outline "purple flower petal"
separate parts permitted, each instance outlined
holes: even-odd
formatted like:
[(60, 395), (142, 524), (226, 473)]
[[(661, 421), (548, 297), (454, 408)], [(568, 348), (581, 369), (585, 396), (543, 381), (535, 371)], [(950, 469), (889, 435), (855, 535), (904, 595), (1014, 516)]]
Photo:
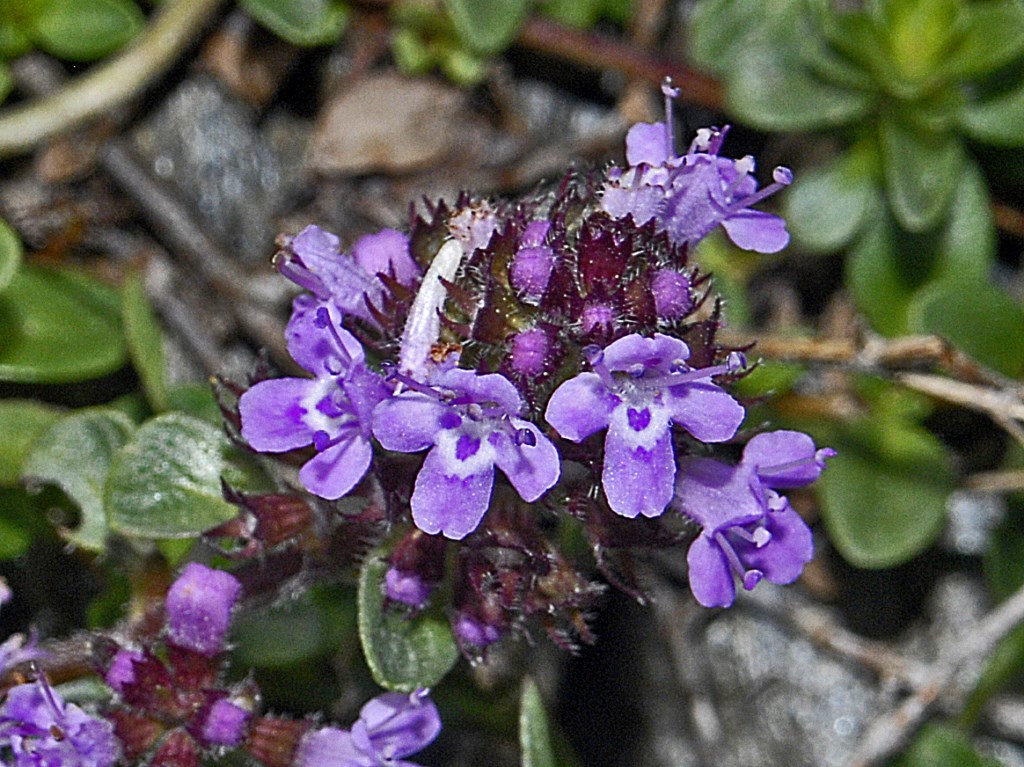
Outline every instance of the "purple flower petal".
[(732, 438), (745, 417), (745, 409), (728, 393), (716, 385), (706, 382), (695, 382), (671, 387), (666, 390), (665, 402), (672, 412), (672, 420), (684, 428), (696, 438), (704, 442), (721, 442)]
[(401, 758), (420, 751), (435, 740), (441, 729), (441, 722), (436, 706), (422, 691), (411, 695), (392, 692), (380, 695), (367, 702), (360, 711), (359, 721), (353, 728), (354, 736), (357, 728), (364, 728), (376, 753), (393, 758)]
[(623, 186), (621, 182), (609, 181), (603, 186), (601, 201), (602, 209), (614, 218), (624, 218), (628, 215), (632, 216), (635, 226), (641, 226), (657, 216), (662, 206), (665, 196), (665, 190), (659, 187), (644, 185)]
[(732, 466), (708, 458), (685, 458), (679, 464), (676, 494), (681, 510), (711, 534), (731, 526), (755, 522), (764, 515), (764, 508), (750, 486), (750, 469)]
[(372, 426), (373, 434), (385, 449), (401, 452), (418, 452), (426, 449), (434, 444), (434, 438), (440, 428), (441, 419), (450, 409), (434, 398), (414, 392), (407, 392), (381, 402), (373, 411)]
[(254, 450), (262, 452), (283, 452), (311, 444), (313, 430), (304, 420), (319, 399), (324, 388), (322, 381), (296, 378), (281, 378), (259, 382), (242, 394), (239, 401), (239, 411), (242, 423), (242, 436)]
[(363, 236), (352, 245), (352, 255), (357, 264), (370, 275), (384, 274), (389, 275), (393, 274), (396, 280), (403, 285), (410, 286), (421, 276), (422, 270), (410, 254), (408, 237), (397, 230), (386, 228), (376, 233)]
[(224, 640), (230, 621), (230, 612), (241, 591), (241, 584), (234, 576), (226, 572), (212, 569), (196, 562), (188, 563), (168, 591), (165, 603), (167, 639), (169, 643), (206, 656), (216, 655), (224, 649)]
[(371, 755), (365, 754), (357, 748), (349, 731), (331, 727), (327, 727), (309, 732), (302, 738), (293, 761), (294, 767), (376, 767), (380, 762)]
[(606, 439), (602, 483), (609, 505), (613, 511), (631, 519), (639, 515), (654, 517), (660, 515), (672, 499), (674, 486), (675, 466), (671, 435), (666, 427), (661, 436), (649, 449), (634, 447), (633, 442), (624, 439), (617, 429), (609, 429)]
[(655, 123), (636, 123), (629, 129), (626, 139), (626, 158), (629, 165), (634, 166), (644, 163), (651, 165), (661, 165), (668, 161), (672, 153), (673, 149), (670, 144), (665, 122)]
[(778, 252), (788, 245), (790, 237), (784, 220), (777, 216), (759, 211), (747, 209), (730, 215), (721, 222), (731, 240), (742, 249), (768, 254)]
[(518, 419), (511, 419), (512, 426), (516, 429), (524, 429), (532, 434), (533, 445), (525, 444), (517, 445), (506, 434), (496, 433), (497, 440), (491, 439), (496, 451), (495, 463), (504, 473), (523, 500), (530, 502), (535, 501), (556, 483), (560, 474), (559, 454), (554, 446), (533, 423)]
[(327, 500), (335, 500), (343, 496), (355, 487), (365, 474), (372, 460), (372, 450), (369, 440), (362, 436), (358, 430), (351, 428), (350, 434), (336, 444), (317, 454), (303, 465), (299, 473), (300, 482), (311, 492)]
[(781, 430), (757, 435), (745, 446), (742, 462), (755, 470), (763, 483), (768, 487), (778, 489), (804, 486), (816, 480), (822, 471), (822, 467), (817, 461), (817, 453), (813, 439), (809, 435), (796, 431)]
[(689, 356), (689, 349), (685, 342), (673, 337), (658, 332), (650, 339), (634, 333), (617, 340), (603, 350), (604, 363), (612, 370), (623, 371), (639, 363), (651, 368), (667, 370), (673, 362), (686, 360)]
[(698, 603), (706, 607), (729, 607), (735, 599), (735, 587), (734, 580), (724, 553), (716, 543), (705, 534), (700, 534), (690, 547), (687, 556), (690, 588)]
[(487, 471), (462, 477), (447, 473), (449, 462), (443, 456), (441, 450), (434, 448), (427, 456), (416, 480), (411, 501), (412, 516), (417, 527), (430, 534), (440, 533), (449, 539), (461, 540), (478, 526), (488, 507), (494, 479), (493, 467)]
[[(364, 352), (359, 341), (341, 326), (342, 314), (332, 301), (321, 301), (303, 293), (293, 301), (293, 312), (285, 331), (288, 351), (297, 363), (314, 375), (324, 376), (330, 367), (335, 374), (355, 363), (361, 363), (364, 359)], [(317, 325), (317, 314), (322, 309), (326, 310), (335, 330), (342, 343), (340, 349), (334, 334), (328, 329)]]
[(523, 407), (522, 400), (515, 386), (501, 374), (479, 374), (473, 371), (454, 367), (442, 372), (432, 383), (441, 388), (449, 387), (466, 396), (474, 402), (490, 402), (496, 404), (509, 415), (517, 415)]
[(744, 563), (750, 568), (762, 571), (769, 581), (778, 584), (790, 584), (799, 577), (805, 564), (813, 559), (813, 538), (810, 530), (804, 521), (788, 504), (782, 510), (770, 512), (765, 519), (765, 526), (771, 534), (771, 540), (759, 549), (752, 543), (744, 541), (734, 542), (734, 547)]
[(596, 373), (583, 373), (562, 383), (551, 395), (545, 414), (545, 419), (564, 438), (578, 442), (608, 426), (611, 414), (620, 401), (604, 385)]

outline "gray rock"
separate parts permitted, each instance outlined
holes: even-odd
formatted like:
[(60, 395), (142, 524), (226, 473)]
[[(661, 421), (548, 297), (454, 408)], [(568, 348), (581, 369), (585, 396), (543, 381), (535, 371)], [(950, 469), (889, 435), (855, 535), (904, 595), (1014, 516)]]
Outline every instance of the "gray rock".
[(249, 108), (226, 92), (212, 79), (200, 76), (182, 83), (133, 134), (134, 144), (153, 174), (171, 186), (178, 197), (190, 207), (209, 234), (221, 242), (233, 256), (249, 264), (267, 259), (274, 249), (275, 216), (281, 212), (297, 180), (298, 169), (281, 161), (279, 153), (257, 128), (255, 116)]

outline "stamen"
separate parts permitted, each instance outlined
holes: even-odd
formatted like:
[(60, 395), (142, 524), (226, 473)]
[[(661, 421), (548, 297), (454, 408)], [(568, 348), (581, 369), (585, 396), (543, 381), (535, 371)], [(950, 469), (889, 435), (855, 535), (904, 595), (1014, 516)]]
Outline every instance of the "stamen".
[(333, 370), (330, 365), (331, 360), (325, 361), (325, 368), (333, 375), (340, 375), (346, 368), (350, 367), (353, 361), (341, 337), (335, 324), (332, 320), (328, 309), (322, 306), (317, 308), (314, 320), (314, 325), (321, 329), (327, 329), (330, 333), (335, 343), (338, 361), (342, 363), (343, 367), (338, 370)]
[(754, 544), (757, 548), (761, 548), (772, 540), (772, 534), (762, 525), (760, 525), (751, 532), (740, 526), (735, 526), (730, 528), (730, 532), (749, 543)]
[(716, 532), (713, 537), (725, 555), (731, 570), (741, 579), (746, 590), (752, 590), (760, 581), (764, 575), (762, 571), (754, 569), (746, 569), (742, 562), (729, 541), (722, 532)]
[(321, 300), (327, 300), (330, 296), (330, 292), (319, 277), (311, 271), (295, 257), (281, 252), (274, 256), (273, 265), (280, 274), (302, 288), (307, 290)]
[(729, 356), (724, 364), (680, 372), (673, 372), (656, 379), (651, 379), (651, 383), (663, 387), (668, 387), (705, 379), (718, 375), (734, 373), (746, 366), (746, 359), (741, 353), (733, 352)]
[(661, 90), (665, 99), (665, 141), (666, 157), (672, 158), (675, 157), (675, 148), (673, 118), (673, 100), (679, 97), (680, 93), (680, 89), (672, 87), (672, 82), (671, 77), (666, 76), (661, 86)]
[(604, 354), (602, 349), (596, 345), (589, 345), (582, 350), (585, 359), (589, 362), (595, 373), (597, 373), (603, 385), (607, 388), (613, 391), (618, 390), (618, 385), (604, 361)]
[(792, 172), (787, 168), (781, 166), (774, 169), (773, 174), (774, 183), (768, 185), (754, 193), (733, 203), (725, 208), (726, 214), (731, 214), (749, 207), (772, 195), (792, 182)]
[(729, 199), (734, 193), (738, 187), (746, 181), (748, 176), (754, 172), (755, 168), (755, 162), (753, 156), (747, 155), (742, 158), (733, 161), (735, 171), (737, 175), (726, 187), (724, 191), (724, 196)]
[(443, 402), (443, 396), (434, 388), (418, 381), (400, 370), (394, 363), (386, 362), (382, 364), (383, 377), (386, 382), (397, 381), (399, 385)]

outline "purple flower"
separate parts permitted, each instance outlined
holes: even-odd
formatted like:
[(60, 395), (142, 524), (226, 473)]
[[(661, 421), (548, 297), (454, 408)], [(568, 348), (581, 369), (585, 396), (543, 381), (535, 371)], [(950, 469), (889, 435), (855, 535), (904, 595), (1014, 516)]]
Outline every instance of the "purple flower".
[(702, 442), (718, 442), (732, 438), (745, 415), (743, 407), (710, 380), (712, 376), (732, 371), (743, 365), (741, 354), (731, 355), (728, 364), (695, 370), (684, 364), (690, 353), (685, 342), (659, 333), (650, 339), (634, 334), (618, 339), (602, 351), (594, 346), (585, 350), (595, 372), (584, 372), (560, 385), (550, 398), (544, 418), (566, 439), (578, 442), (606, 428), (602, 484), (611, 510), (627, 517), (660, 515), (674, 496), (675, 462), (670, 425), (676, 423)]
[(0, 711), (0, 743), (10, 747), (15, 767), (110, 767), (120, 758), (120, 748), (111, 723), (91, 716), (76, 705), (65, 702), (43, 677), (36, 682), (18, 685), (10, 689)]
[(777, 252), (788, 244), (789, 236), (782, 218), (752, 209), (754, 205), (792, 182), (792, 174), (787, 168), (777, 167), (773, 172), (773, 183), (759, 191), (753, 174), (755, 163), (750, 155), (735, 161), (718, 155), (728, 129), (707, 128), (699, 130), (688, 152), (681, 156), (675, 154), (671, 121), (671, 100), (678, 93), (666, 85), (662, 88), (666, 96), (666, 121), (652, 124), (638, 123), (627, 134), (627, 161), (630, 166), (625, 172), (618, 168), (610, 168), (603, 191), (601, 207), (616, 219), (631, 215), (638, 226), (652, 219), (677, 244), (696, 244), (721, 223), (735, 244), (741, 248), (766, 253)]
[(523, 500), (534, 501), (556, 483), (560, 470), (557, 450), (535, 425), (519, 417), (524, 405), (515, 387), (501, 374), (482, 375), (447, 364), (428, 374), (428, 386), (396, 372), (395, 377), (410, 388), (378, 405), (373, 414), (373, 434), (385, 449), (403, 452), (430, 450), (416, 479), (410, 506), (416, 527), (430, 534), (440, 533), (451, 539), (462, 539), (477, 527), (489, 504), (496, 466), (502, 470)]
[(542, 296), (547, 287), (554, 264), (554, 252), (544, 241), (550, 226), (549, 221), (532, 221), (526, 228), (520, 239), (519, 245), (511, 264), (509, 274), (510, 282), (513, 288), (522, 294), (525, 300), (535, 302)]
[(758, 435), (747, 444), (740, 464), (732, 466), (704, 458), (687, 458), (680, 463), (680, 476), (677, 485), (677, 504), (682, 512), (702, 526), (702, 531), (688, 551), (691, 588), (698, 602), (707, 607), (731, 605), (735, 597), (734, 575), (739, 577), (745, 588), (751, 591), (763, 577), (778, 585), (795, 581), (814, 554), (810, 530), (784, 497), (779, 496), (775, 490), (802, 486), (814, 481), (824, 467), (824, 459), (835, 454), (828, 448), (816, 450), (812, 439), (805, 434), (793, 431), (777, 431)]
[(230, 621), (230, 612), (241, 590), (241, 584), (234, 576), (224, 571), (214, 570), (199, 563), (193, 562), (187, 565), (168, 591), (165, 604), (167, 637), (170, 644), (207, 656), (216, 655), (224, 649), (224, 640)]
[(105, 676), (105, 681), (111, 688), (120, 693), (128, 686), (136, 683), (135, 664), (143, 662), (145, 656), (139, 651), (121, 648), (114, 655), (110, 663)]
[(46, 652), (36, 647), (37, 638), (33, 632), (26, 644), (23, 634), (18, 633), (13, 634), (0, 645), (0, 676), (4, 675), (14, 667), (22, 663), (46, 656)]
[(239, 402), (243, 436), (255, 450), (263, 452), (286, 452), (312, 443), (318, 453), (300, 469), (299, 479), (309, 491), (323, 498), (334, 500), (348, 493), (366, 473), (372, 457), (370, 438), (370, 417), (373, 407), (388, 394), (380, 377), (365, 367), (362, 347), (355, 338), (341, 327), (338, 310), (329, 303), (300, 295), (295, 301), (293, 315), (286, 330), (289, 352), (298, 363), (317, 377), (270, 379), (256, 384), (242, 395)]
[(235, 746), (242, 740), (251, 712), (224, 697), (215, 701), (206, 713), (200, 729), (202, 739), (206, 744), (215, 745)]
[(421, 689), (409, 695), (397, 693), (386, 693), (371, 700), (362, 708), (359, 718), (350, 731), (330, 727), (310, 732), (303, 737), (293, 763), (296, 767), (417, 767), (403, 758), (426, 748), (437, 736), (441, 727), (440, 717), (426, 690)]
[(408, 238), (397, 230), (385, 229), (360, 239), (353, 245), (351, 257), (342, 254), (338, 237), (312, 224), (294, 237), (277, 265), (281, 273), (322, 300), (331, 300), (342, 313), (354, 315), (376, 326), (376, 321), (368, 305), (380, 306), (385, 292), (385, 286), (378, 274), (391, 276), (403, 285), (413, 285), (422, 272), (410, 253)]

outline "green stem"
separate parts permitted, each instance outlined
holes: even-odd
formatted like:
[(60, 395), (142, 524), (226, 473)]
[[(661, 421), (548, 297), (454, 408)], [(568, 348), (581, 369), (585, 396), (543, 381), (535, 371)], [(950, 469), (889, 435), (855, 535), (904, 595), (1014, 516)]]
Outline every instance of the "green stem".
[(29, 152), (41, 142), (98, 116), (133, 97), (173, 64), (223, 0), (174, 0), (166, 3), (143, 33), (125, 51), (49, 96), (0, 111), (0, 157)]

